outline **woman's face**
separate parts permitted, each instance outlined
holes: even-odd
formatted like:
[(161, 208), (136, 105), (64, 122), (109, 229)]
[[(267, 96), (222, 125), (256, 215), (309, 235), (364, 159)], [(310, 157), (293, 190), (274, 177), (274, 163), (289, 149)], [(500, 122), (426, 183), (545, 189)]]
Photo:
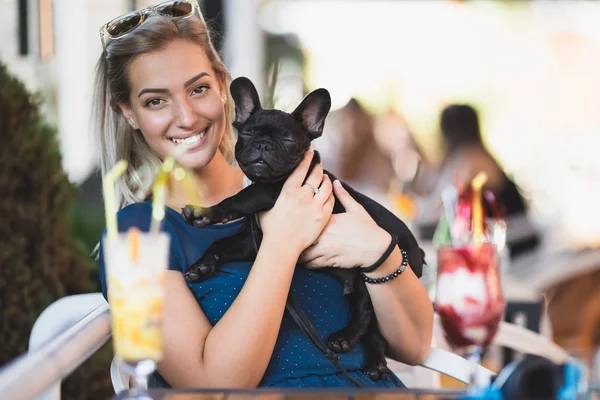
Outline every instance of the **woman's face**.
[(174, 153), (177, 146), (185, 145), (189, 148), (178, 159), (186, 168), (197, 169), (205, 166), (214, 158), (224, 133), (226, 121), (224, 107), (226, 92), (217, 77), (208, 58), (201, 47), (189, 41), (175, 40), (163, 49), (139, 56), (129, 65), (128, 74), (130, 87), (129, 104), (120, 104), (121, 109), (127, 119), (140, 131), (150, 148), (162, 159)]

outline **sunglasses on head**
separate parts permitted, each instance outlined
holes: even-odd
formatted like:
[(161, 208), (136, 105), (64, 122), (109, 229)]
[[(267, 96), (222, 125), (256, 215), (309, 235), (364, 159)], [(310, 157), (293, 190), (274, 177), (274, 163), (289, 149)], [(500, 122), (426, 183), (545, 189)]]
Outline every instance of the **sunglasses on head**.
[(167, 17), (189, 17), (196, 13), (200, 20), (204, 22), (197, 0), (191, 0), (179, 1), (174, 0), (161, 3), (157, 5), (151, 6), (122, 15), (112, 20), (104, 25), (100, 28), (100, 35), (104, 51), (112, 40), (120, 38), (126, 35), (134, 30), (144, 22), (149, 15), (154, 14)]

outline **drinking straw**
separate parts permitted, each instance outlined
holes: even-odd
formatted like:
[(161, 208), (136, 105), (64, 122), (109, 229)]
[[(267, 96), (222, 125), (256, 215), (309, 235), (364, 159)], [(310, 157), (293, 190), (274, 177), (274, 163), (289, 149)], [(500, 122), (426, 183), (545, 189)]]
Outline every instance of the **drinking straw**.
[(458, 200), (458, 195), (456, 190), (453, 186), (448, 186), (443, 189), (441, 194), (442, 196), (442, 201), (446, 222), (448, 227), (451, 244), (455, 247), (458, 246), (458, 239), (454, 233), (453, 234), (453, 230), (456, 214), (456, 207)]
[(200, 204), (201, 200), (198, 191), (193, 171), (185, 168), (177, 162), (178, 158), (185, 153), (190, 146), (188, 145), (179, 145), (172, 154), (173, 162), (172, 166), (170, 168), (171, 177), (182, 183), (188, 195), (190, 204)]
[(171, 185), (172, 179), (182, 182), (187, 193), (193, 203), (199, 204), (200, 202), (192, 172), (177, 163), (176, 158), (186, 152), (188, 146), (181, 145), (176, 148), (172, 155), (166, 157), (163, 162), (156, 177), (152, 187), (153, 196), (152, 207), (152, 216), (150, 228), (150, 234), (156, 234), (159, 232), (161, 223), (165, 215), (165, 210), (168, 191)]
[(127, 235), (127, 239), (129, 243), (130, 258), (136, 266), (139, 263), (140, 247), (140, 229), (133, 227), (128, 230)]
[(103, 180), (103, 185), (105, 208), (105, 216), (107, 224), (107, 236), (113, 240), (118, 234), (117, 214), (117, 207), (115, 203), (115, 190), (114, 186), (115, 182), (125, 171), (128, 165), (127, 161), (123, 160), (119, 160), (115, 165), (105, 176)]
[(164, 218), (167, 194), (167, 188), (169, 181), (169, 174), (175, 159), (171, 157), (167, 157), (163, 163), (152, 186), (152, 213), (150, 229), (150, 234), (155, 235), (159, 233), (161, 223)]
[(432, 241), (434, 245), (438, 248), (445, 245), (452, 245), (452, 240), (449, 227), (447, 221), (446, 215), (442, 214), (440, 217), (433, 236)]
[(483, 241), (483, 212), (481, 200), (481, 190), (488, 178), (486, 172), (479, 172), (471, 182), (472, 194), (472, 219), (473, 241), (474, 244), (477, 248)]
[(493, 243), (497, 246), (498, 251), (502, 251), (506, 244), (506, 222), (502, 217), (494, 194), (489, 190), (485, 190), (483, 193), (483, 197), (485, 200), (491, 211), (493, 223), (493, 231), (491, 237)]

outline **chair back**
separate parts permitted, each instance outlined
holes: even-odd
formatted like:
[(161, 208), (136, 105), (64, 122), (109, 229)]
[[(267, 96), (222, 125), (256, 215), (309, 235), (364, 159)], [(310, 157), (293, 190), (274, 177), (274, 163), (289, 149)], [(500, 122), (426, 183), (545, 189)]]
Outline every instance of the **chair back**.
[[(72, 326), (85, 316), (101, 305), (106, 302), (101, 293), (89, 293), (87, 294), (82, 294), (66, 296), (57, 300), (51, 304), (39, 315), (34, 324), (29, 339), (29, 352), (33, 352)], [(60, 383), (59, 382), (38, 397), (38, 400), (61, 400)]]

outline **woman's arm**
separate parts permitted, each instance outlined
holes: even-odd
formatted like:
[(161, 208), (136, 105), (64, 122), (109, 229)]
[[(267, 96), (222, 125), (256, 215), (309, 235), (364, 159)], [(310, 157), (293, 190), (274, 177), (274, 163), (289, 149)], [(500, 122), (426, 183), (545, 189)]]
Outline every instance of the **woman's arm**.
[(251, 271), (242, 289), (222, 318), (212, 327), (179, 273), (172, 271), (168, 272), (164, 329), (165, 358), (158, 364), (158, 370), (172, 386), (184, 387), (255, 388), (262, 378), (270, 360), (278, 334), (294, 270), (301, 251), (314, 242), (328, 221), (334, 205), (331, 182), (328, 177), (324, 178), (322, 167), (315, 167), (305, 180), (321, 190), (316, 194), (307, 186), (302, 186), (313, 154), (309, 153), (287, 180), (273, 209), (261, 216), (263, 239)]
[(195, 298), (187, 286), (181, 273), (169, 270), (167, 277), (164, 329), (164, 358), (158, 365), (159, 372), (174, 387), (253, 388), (257, 386), (265, 372), (276, 341), (298, 253), (296, 249), (284, 247), (267, 237), (262, 242), (260, 250), (246, 282), (239, 294), (221, 320), (213, 327), (200, 308)]
[[(406, 268), (402, 274), (393, 280), (380, 284), (366, 284), (375, 310), (380, 330), (390, 346), (389, 351), (390, 357), (406, 364), (417, 365), (425, 361), (428, 354), (431, 343), (433, 327), (433, 306), (426, 290), (410, 267)], [(388, 259), (375, 271), (366, 275), (372, 278), (385, 277), (395, 272), (402, 263), (402, 256), (397, 246)], [(388, 244), (390, 238), (388, 233)]]
[[(380, 284), (366, 284), (373, 304), (381, 332), (390, 345), (390, 356), (404, 363), (411, 364), (420, 364), (426, 359), (430, 347), (433, 327), (433, 307), (426, 290), (410, 267), (406, 268), (403, 274), (391, 281)], [(377, 225), (361, 205), (336, 181), (334, 185), (334, 193), (346, 209), (345, 213), (332, 215), (328, 224), (320, 235), (316, 245), (310, 247), (302, 254), (301, 259), (308, 268), (318, 268), (330, 266), (344, 268), (365, 267), (374, 263), (385, 251), (391, 240), (391, 235)], [(386, 261), (375, 271), (367, 275), (375, 278), (389, 275), (398, 269), (402, 262), (402, 256), (397, 246)]]

